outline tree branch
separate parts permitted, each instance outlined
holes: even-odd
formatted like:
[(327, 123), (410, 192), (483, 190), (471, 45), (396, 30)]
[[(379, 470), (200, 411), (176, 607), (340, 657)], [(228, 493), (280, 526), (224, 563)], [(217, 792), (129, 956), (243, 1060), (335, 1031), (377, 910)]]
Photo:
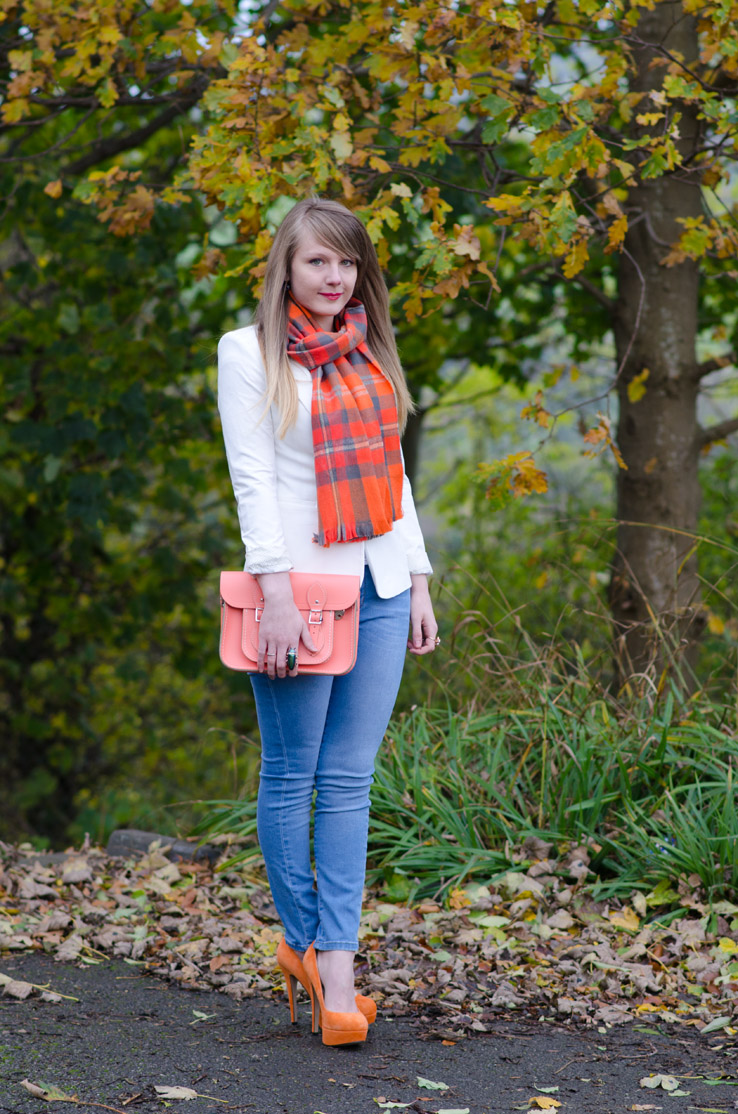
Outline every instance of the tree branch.
[(60, 171), (60, 177), (75, 176), (109, 158), (141, 145), (149, 138), (198, 102), (209, 82), (205, 75), (199, 75), (187, 90), (163, 111), (156, 116), (147, 124), (124, 135), (109, 137), (96, 143), (88, 154), (70, 163)]
[(610, 313), (614, 313), (616, 304), (615, 301), (608, 296), (595, 284), (581, 274), (578, 274), (569, 279), (559, 270), (555, 270), (556, 276), (566, 282), (574, 282), (578, 284), (585, 290)]
[(705, 429), (701, 430), (699, 440), (700, 446), (704, 448), (716, 442), (724, 439), (733, 433), (738, 432), (738, 417), (734, 417), (715, 424)]
[(697, 366), (695, 374), (695, 379), (700, 380), (716, 371), (734, 364), (738, 361), (738, 354), (732, 351), (721, 356), (706, 360)]

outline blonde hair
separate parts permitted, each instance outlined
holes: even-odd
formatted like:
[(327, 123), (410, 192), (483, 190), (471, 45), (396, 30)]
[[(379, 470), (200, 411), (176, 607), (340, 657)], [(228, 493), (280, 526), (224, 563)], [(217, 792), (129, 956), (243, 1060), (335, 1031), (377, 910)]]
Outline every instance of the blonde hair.
[(357, 261), (357, 277), (354, 294), (364, 305), (367, 317), (367, 342), (372, 356), (394, 389), (401, 432), (414, 407), (400, 362), (389, 314), (389, 297), (374, 247), (362, 222), (344, 206), (331, 200), (317, 198), (300, 201), (294, 205), (277, 230), (267, 261), (262, 296), (256, 311), (257, 334), (266, 370), (265, 410), (275, 403), (281, 415), (278, 436), (282, 437), (296, 419), (298, 411), (297, 388), (286, 351), (288, 316), (288, 283), (292, 261), (301, 235), (306, 231), (312, 233), (318, 241), (342, 256)]

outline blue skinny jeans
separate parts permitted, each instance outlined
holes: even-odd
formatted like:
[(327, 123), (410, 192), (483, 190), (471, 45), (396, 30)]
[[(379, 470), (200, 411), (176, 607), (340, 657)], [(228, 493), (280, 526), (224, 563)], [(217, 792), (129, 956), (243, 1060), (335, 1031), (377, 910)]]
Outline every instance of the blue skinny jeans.
[[(349, 673), (339, 677), (306, 675), (271, 680), (264, 674), (251, 674), (261, 737), (262, 752), (257, 814), (258, 834), (275, 905), (283, 923), (287, 944), (302, 952), (312, 943), (320, 950), (357, 950), (366, 858), (370, 790), (375, 758), (385, 733), (397, 695), (405, 657), (409, 623), (410, 590), (385, 600), (378, 596), (367, 566), (361, 590), (357, 663)], [(314, 797), (313, 846), (315, 874), (311, 865), (310, 822)]]

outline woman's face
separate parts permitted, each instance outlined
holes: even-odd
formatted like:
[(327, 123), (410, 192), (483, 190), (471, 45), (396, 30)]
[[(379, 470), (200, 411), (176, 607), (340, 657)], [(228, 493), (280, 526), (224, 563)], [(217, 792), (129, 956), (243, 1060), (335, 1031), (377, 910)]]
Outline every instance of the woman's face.
[(357, 260), (344, 257), (318, 241), (312, 233), (306, 231), (301, 234), (293, 257), (289, 276), (292, 296), (310, 315), (321, 330), (332, 331), (334, 317), (341, 312), (353, 294), (357, 278)]

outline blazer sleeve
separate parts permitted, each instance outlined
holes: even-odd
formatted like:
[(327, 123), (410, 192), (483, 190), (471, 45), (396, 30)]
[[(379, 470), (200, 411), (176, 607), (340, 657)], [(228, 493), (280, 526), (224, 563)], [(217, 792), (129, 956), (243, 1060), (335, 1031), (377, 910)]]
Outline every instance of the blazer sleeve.
[(237, 505), (241, 536), (245, 549), (245, 570), (254, 574), (290, 570), (292, 566), (285, 541), (277, 494), (274, 423), (271, 410), (264, 411), (265, 373), (257, 340), (253, 328), (225, 334), (218, 345), (218, 403), (229, 470)]
[(403, 517), (394, 523), (393, 530), (397, 531), (402, 541), (408, 561), (408, 569), (410, 574), (423, 574), (430, 575), (433, 571), (425, 549), (425, 545), (412, 494), (411, 484), (406, 474), (404, 474), (402, 498)]

